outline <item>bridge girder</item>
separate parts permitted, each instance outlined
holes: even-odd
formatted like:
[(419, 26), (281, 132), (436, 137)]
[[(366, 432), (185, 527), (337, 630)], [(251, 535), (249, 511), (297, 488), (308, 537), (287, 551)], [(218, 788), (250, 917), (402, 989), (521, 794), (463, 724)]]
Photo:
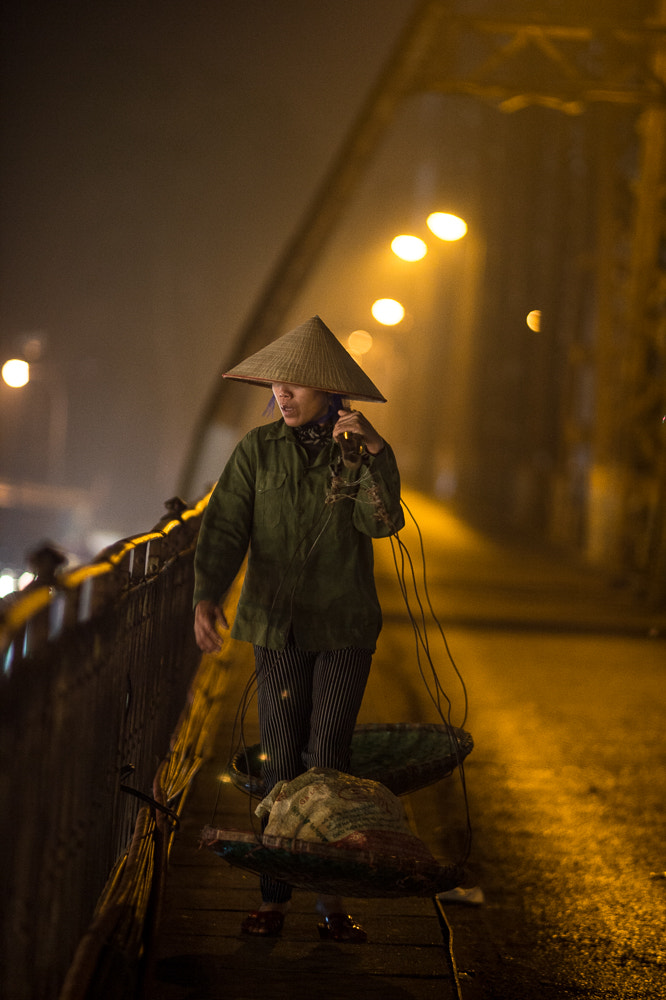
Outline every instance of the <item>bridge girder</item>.
[(534, 18), (529, 21), (508, 17), (497, 18), (466, 16), (456, 13), (446, 4), (439, 4), (439, 17), (428, 55), (414, 79), (414, 92), (433, 91), (471, 96), (495, 104), (500, 110), (511, 114), (533, 104), (578, 115), (592, 104), (601, 102), (641, 107), (651, 104), (664, 104), (666, 99), (665, 82), (651, 69), (652, 57), (663, 46), (666, 26), (651, 20), (571, 17), (556, 21)]

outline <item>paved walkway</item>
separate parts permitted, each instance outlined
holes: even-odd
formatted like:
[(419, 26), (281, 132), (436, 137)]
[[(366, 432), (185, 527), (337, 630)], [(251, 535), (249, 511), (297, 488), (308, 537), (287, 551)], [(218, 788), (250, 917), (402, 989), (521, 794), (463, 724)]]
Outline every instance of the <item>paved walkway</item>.
[[(204, 825), (251, 830), (250, 798), (218, 778), (230, 755), (234, 717), (244, 684), (252, 670), (250, 647), (239, 644), (225, 697), (228, 704), (213, 757), (196, 778), (174, 846), (155, 965), (147, 1000), (249, 1000), (300, 996), (335, 1000), (381, 996), (382, 1000), (405, 1000), (459, 995), (445, 938), (451, 923), (441, 916), (433, 899), (349, 899), (349, 909), (369, 933), (367, 945), (342, 945), (319, 941), (313, 894), (297, 892), (280, 939), (253, 939), (239, 934), (240, 919), (258, 903), (257, 877), (233, 868), (211, 852), (196, 847)], [(430, 577), (445, 628), (494, 630), (511, 629), (639, 635), (663, 632), (666, 619), (637, 608), (628, 594), (610, 588), (596, 574), (542, 552), (492, 543), (445, 513), (441, 507), (412, 497), (425, 538)], [(431, 721), (413, 664), (414, 636), (397, 587), (390, 550), (383, 542), (377, 557), (377, 573), (386, 623), (373, 670), (376, 674), (359, 721)], [(416, 831), (443, 860), (451, 860), (461, 825), (460, 810), (451, 819), (449, 799), (459, 797), (452, 777), (418, 794), (415, 814), (407, 797), (405, 804)], [(479, 908), (455, 907), (456, 915), (469, 914), (461, 921), (461, 951), (483, 950)], [(248, 745), (259, 740), (252, 724), (243, 734)], [(412, 554), (418, 552), (414, 537), (404, 534)], [(474, 987), (469, 975), (464, 989)]]
[[(221, 763), (228, 760), (232, 729), (226, 719), (219, 732), (215, 754), (198, 776), (186, 807), (184, 820), (173, 847), (156, 964), (148, 997), (153, 1000), (254, 1000), (258, 998), (316, 997), (328, 1000), (365, 996), (393, 1000), (456, 996), (448, 964), (450, 952), (444, 943), (439, 918), (433, 900), (416, 898), (348, 900), (350, 910), (369, 934), (366, 945), (344, 945), (319, 941), (314, 893), (296, 892), (280, 939), (252, 939), (239, 933), (241, 918), (258, 904), (257, 877), (231, 866), (210, 851), (197, 849), (200, 831), (206, 824), (246, 830), (252, 829), (248, 796), (218, 779)], [(236, 705), (237, 684), (229, 684), (229, 705)], [(256, 732), (246, 731), (247, 743), (257, 742)]]

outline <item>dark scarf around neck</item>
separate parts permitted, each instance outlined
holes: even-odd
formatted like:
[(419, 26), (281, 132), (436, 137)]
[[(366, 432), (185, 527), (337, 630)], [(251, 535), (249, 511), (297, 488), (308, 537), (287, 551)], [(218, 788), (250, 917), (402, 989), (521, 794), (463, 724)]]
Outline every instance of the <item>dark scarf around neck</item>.
[(297, 441), (301, 444), (306, 446), (311, 445), (323, 445), (331, 440), (334, 422), (330, 421), (320, 422), (312, 422), (292, 428)]

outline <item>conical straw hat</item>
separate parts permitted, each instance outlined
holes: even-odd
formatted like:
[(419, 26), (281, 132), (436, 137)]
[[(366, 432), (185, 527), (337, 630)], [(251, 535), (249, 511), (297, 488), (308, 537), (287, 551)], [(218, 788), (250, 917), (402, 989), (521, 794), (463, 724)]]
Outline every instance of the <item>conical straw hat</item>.
[(385, 398), (330, 330), (318, 316), (314, 316), (299, 326), (249, 357), (226, 373), (223, 377), (268, 387), (277, 381), (312, 388), (357, 400), (386, 402)]

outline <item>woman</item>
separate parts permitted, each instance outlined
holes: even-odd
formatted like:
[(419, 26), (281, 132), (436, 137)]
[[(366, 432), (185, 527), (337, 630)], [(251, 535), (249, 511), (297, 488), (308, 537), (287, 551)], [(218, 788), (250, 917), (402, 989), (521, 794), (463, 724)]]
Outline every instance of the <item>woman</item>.
[[(290, 780), (313, 766), (349, 772), (351, 740), (381, 625), (381, 613), (374, 584), (372, 538), (388, 536), (403, 527), (398, 469), (391, 449), (361, 412), (343, 407), (342, 399), (386, 400), (317, 315), (232, 369), (225, 377), (271, 387), (282, 419), (250, 431), (237, 446), (212, 493), (202, 524), (195, 560), (195, 636), (203, 652), (214, 653), (221, 648), (220, 628), (229, 628), (221, 604), (247, 553), (248, 563), (231, 635), (254, 644), (264, 785), (268, 793), (279, 780)], [(271, 936), (280, 934), (292, 891), (288, 884), (261, 877), (262, 903), (242, 923), (243, 933)], [(339, 897), (321, 897), (317, 904), (321, 937), (341, 941), (365, 942), (366, 934), (347, 914)]]

